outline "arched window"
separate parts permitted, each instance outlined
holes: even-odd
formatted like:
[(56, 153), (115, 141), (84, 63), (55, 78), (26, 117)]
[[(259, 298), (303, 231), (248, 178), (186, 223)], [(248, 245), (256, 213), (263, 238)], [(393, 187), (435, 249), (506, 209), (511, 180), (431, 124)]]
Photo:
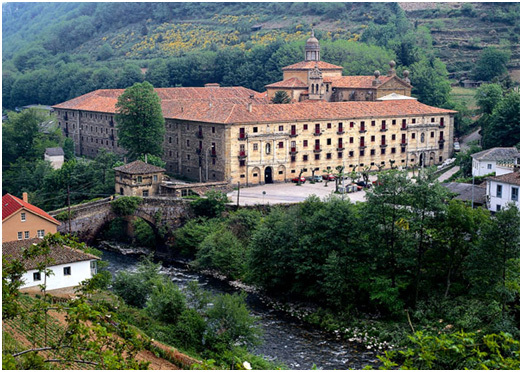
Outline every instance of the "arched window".
[(425, 139), (425, 134), (423, 133), (421, 133), (421, 139), (420, 137), (421, 143), (424, 143)]
[(270, 143), (267, 143), (265, 147), (266, 153), (266, 154), (270, 154), (271, 152), (271, 147)]

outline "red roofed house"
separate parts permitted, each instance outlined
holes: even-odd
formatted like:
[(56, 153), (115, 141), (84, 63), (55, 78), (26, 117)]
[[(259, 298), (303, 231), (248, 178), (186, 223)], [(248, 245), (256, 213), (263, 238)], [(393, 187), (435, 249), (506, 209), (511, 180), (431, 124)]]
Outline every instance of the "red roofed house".
[[(342, 76), (343, 68), (320, 60), (320, 45), (313, 35), (306, 43), (304, 61), (283, 68), (283, 80), (266, 86), (267, 92), (262, 94), (243, 87), (221, 87), (217, 84), (208, 84), (204, 87), (155, 88), (161, 100), (166, 130), (163, 146), (163, 158), (168, 173), (200, 181), (226, 181), (232, 184), (250, 185), (289, 181), (305, 169), (304, 176), (309, 176), (313, 170), (322, 170), (342, 165), (349, 171), (356, 167), (398, 166), (403, 167), (439, 164), (451, 156), (453, 151), (453, 132), (455, 111), (428, 106), (410, 97), (411, 87), (407, 73), (402, 80), (395, 75), (395, 63), (391, 62), (387, 76), (382, 76), (376, 71), (373, 76)], [(114, 120), (117, 99), (124, 91), (120, 89), (105, 89), (95, 91), (54, 106), (60, 126), (66, 136), (74, 140), (76, 155), (94, 157), (101, 148), (123, 155), (124, 149), (118, 146), (118, 135)], [(286, 91), (292, 99), (292, 104), (272, 104), (271, 99), (278, 90)]]
[(27, 202), (27, 193), (23, 193), (23, 200), (9, 194), (5, 194), (2, 198), (2, 242), (6, 242), (36, 238), (42, 238), (48, 233), (57, 233), (57, 228), (61, 223), (42, 210)]

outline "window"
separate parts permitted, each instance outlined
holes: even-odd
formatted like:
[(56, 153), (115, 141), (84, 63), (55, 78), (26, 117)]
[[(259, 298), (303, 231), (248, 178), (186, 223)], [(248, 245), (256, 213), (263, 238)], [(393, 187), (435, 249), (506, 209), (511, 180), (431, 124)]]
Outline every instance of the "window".
[(257, 133), (258, 131), (258, 127), (253, 127), (253, 133)]
[(354, 151), (350, 151), (349, 153), (349, 157), (353, 157), (354, 155)]
[(96, 261), (91, 261), (90, 263), (91, 275), (96, 275), (97, 273), (97, 265)]
[(315, 160), (320, 160), (320, 154), (315, 154)]
[(391, 153), (394, 154), (395, 154), (396, 150), (395, 148), (391, 148)]
[(436, 133), (432, 131), (430, 134), (430, 137), (433, 138), (434, 138), (434, 133)]
[(354, 143), (354, 139), (355, 138), (351, 137), (350, 136), (349, 143)]
[(33, 281), (41, 281), (41, 274), (40, 272), (37, 272), (33, 273)]
[(375, 149), (371, 149), (370, 154), (372, 156), (376, 155), (375, 154)]
[(329, 137), (327, 140), (327, 145), (331, 145), (331, 140)]
[(496, 210), (497, 212), (501, 210), (501, 205), (496, 204), (498, 205), (496, 205)]
[(331, 159), (332, 157), (331, 158), (331, 153), (327, 153), (326, 155), (326, 159)]
[(279, 142), (278, 144), (278, 148), (282, 149), (284, 147), (284, 143), (283, 142)]
[(371, 142), (375, 142), (375, 136), (372, 135), (371, 138)]
[(142, 194), (144, 197), (148, 197), (149, 195), (149, 190), (143, 190), (143, 193)]
[(360, 156), (364, 156), (364, 150), (360, 150)]
[(21, 214), (21, 221), (24, 222), (26, 221), (26, 214), (27, 213), (23, 212)]
[(353, 128), (354, 126), (354, 122), (350, 122), (350, 128)]
[(279, 131), (283, 131), (284, 130), (284, 126), (282, 125), (279, 126)]
[(304, 124), (303, 126), (303, 130), (308, 130), (308, 124)]
[(415, 124), (416, 123), (416, 119), (414, 117), (412, 120), (412, 124)]
[(190, 160), (190, 155), (187, 155), (187, 160)]
[(308, 155), (303, 155), (303, 161), (308, 161)]
[(308, 140), (304, 140), (303, 143), (303, 147), (307, 147), (308, 145)]
[(396, 136), (397, 135), (393, 134), (392, 133), (391, 140), (396, 140)]
[(342, 152), (338, 152), (338, 158), (341, 159), (343, 154)]
[(490, 170), (492, 169), (492, 164), (487, 164), (487, 169)]
[(186, 143), (187, 147), (190, 147), (190, 140), (186, 140)]
[(137, 183), (142, 183), (142, 176), (137, 176)]
[(265, 150), (266, 154), (270, 154), (271, 152), (271, 147), (270, 143), (267, 143), (265, 147)]
[(291, 162), (295, 162), (296, 160), (296, 156), (294, 155), (292, 155), (290, 159)]
[(246, 165), (246, 161), (244, 160), (239, 160), (239, 166), (243, 167), (244, 166)]
[(24, 234), (24, 239), (29, 239), (30, 237), (29, 231), (25, 231)]
[(396, 121), (394, 118), (392, 121), (392, 125), (396, 125)]
[(37, 230), (37, 237), (39, 238), (43, 238), (45, 234), (45, 230), (41, 229), (43, 230)]
[(157, 175), (153, 175), (153, 181), (156, 182), (158, 181), (158, 176)]
[(381, 155), (384, 155), (385, 153), (385, 148), (381, 148)]
[(253, 151), (258, 151), (258, 145), (259, 144), (255, 143), (253, 145)]
[(401, 149), (401, 153), (405, 153), (406, 151), (406, 147), (402, 147)]
[(327, 123), (327, 129), (331, 129), (332, 125), (331, 127), (331, 123)]
[(215, 131), (215, 127), (212, 127), (212, 132), (214, 135)]
[(69, 266), (70, 267), (65, 267), (63, 268), (64, 276), (70, 276), (71, 274), (71, 267)]
[(431, 120), (431, 122), (435, 122), (435, 118), (432, 117)]
[(514, 201), (518, 201), (518, 199), (519, 189), (515, 187), (512, 187), (511, 192), (511, 200)]
[(421, 133), (421, 135), (420, 139), (421, 143), (424, 143), (425, 139), (425, 134), (423, 133)]
[(22, 240), (23, 238), (23, 232), (18, 232), (17, 234), (18, 240)]
[(172, 143), (172, 137), (169, 137), (169, 143)]
[(415, 133), (412, 133), (412, 134), (411, 138), (414, 139), (415, 139)]
[(496, 192), (496, 197), (501, 198), (502, 198), (502, 185), (497, 185)]
[(375, 120), (372, 120), (371, 122), (371, 126), (375, 126), (375, 122), (376, 124)]

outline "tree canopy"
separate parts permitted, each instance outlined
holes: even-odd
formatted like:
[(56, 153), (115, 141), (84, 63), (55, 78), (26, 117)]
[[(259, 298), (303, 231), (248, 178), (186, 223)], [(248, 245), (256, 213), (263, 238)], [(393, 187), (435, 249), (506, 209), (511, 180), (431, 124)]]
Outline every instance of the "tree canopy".
[(159, 97), (151, 84), (147, 82), (136, 83), (131, 87), (126, 89), (124, 93), (119, 97), (116, 105), (117, 113), (115, 118), (117, 123), (119, 142), (120, 145), (127, 150), (129, 156), (134, 159), (143, 154), (149, 154), (162, 157), (163, 152), (162, 145), (165, 132), (164, 120), (161, 107), (161, 102)]

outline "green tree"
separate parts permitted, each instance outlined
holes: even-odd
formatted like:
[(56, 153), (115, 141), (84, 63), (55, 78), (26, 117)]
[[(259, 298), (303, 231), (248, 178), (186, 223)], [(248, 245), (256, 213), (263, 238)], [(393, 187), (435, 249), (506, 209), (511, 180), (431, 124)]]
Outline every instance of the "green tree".
[(413, 86), (412, 93), (423, 103), (434, 106), (439, 107), (447, 105), (451, 88), (448, 78), (448, 73), (443, 62), (436, 58), (428, 58), (424, 57), (410, 66), (412, 86)]
[(103, 61), (107, 60), (113, 56), (114, 52), (112, 48), (108, 43), (104, 43), (100, 48), (97, 54), (97, 59)]
[(498, 103), (490, 117), (483, 122), (483, 148), (489, 148), (498, 146), (505, 147), (514, 146), (520, 144), (520, 96), (519, 92), (510, 92)]
[(276, 91), (274, 96), (272, 99), (272, 103), (277, 104), (287, 104), (291, 102), (291, 100), (286, 91)]
[(196, 216), (203, 217), (211, 218), (220, 217), (223, 212), (224, 212), (226, 203), (230, 202), (226, 194), (222, 192), (214, 190), (210, 190), (205, 193), (206, 198), (201, 198), (194, 201), (191, 206)]
[(507, 72), (507, 64), (510, 58), (510, 53), (507, 51), (502, 51), (492, 47), (488, 47), (483, 50), (474, 68), (473, 75), (476, 80), (490, 81), (497, 77), (501, 76)]
[(176, 323), (186, 307), (186, 303), (185, 298), (178, 287), (166, 276), (163, 276), (156, 280), (149, 298), (146, 304), (146, 311), (154, 318), (169, 323)]
[(477, 104), (480, 108), (480, 112), (488, 115), (492, 114), (494, 109), (497, 105), (502, 99), (503, 94), (502, 87), (498, 84), (482, 84), (477, 90), (475, 94), (475, 99)]
[(146, 82), (135, 84), (126, 90), (118, 99), (116, 106), (117, 111), (116, 118), (119, 140), (119, 144), (128, 151), (129, 154), (133, 159), (142, 154), (149, 154), (161, 156), (163, 151), (162, 146), (165, 130), (164, 120), (161, 107), (161, 102), (159, 97), (150, 83)]

